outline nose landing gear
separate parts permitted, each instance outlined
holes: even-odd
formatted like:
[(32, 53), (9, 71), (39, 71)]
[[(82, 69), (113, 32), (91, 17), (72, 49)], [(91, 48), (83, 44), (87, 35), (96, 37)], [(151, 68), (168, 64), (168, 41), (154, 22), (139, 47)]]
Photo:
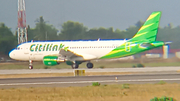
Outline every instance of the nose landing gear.
[(33, 67), (32, 60), (29, 60), (29, 68), (30, 70), (34, 68)]

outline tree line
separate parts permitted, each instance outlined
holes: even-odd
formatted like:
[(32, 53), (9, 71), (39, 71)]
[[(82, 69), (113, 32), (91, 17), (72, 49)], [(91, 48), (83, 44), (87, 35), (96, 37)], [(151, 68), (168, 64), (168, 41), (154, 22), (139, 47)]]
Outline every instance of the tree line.
[[(29, 25), (27, 28), (28, 37), (28, 41), (35, 40), (33, 41), (44, 40), (91, 40), (100, 38), (101, 39), (128, 39), (133, 37), (141, 26), (142, 26), (144, 22), (140, 20), (136, 24), (131, 26), (125, 30), (115, 29), (113, 27), (107, 28), (101, 27), (97, 28), (93, 28), (89, 29), (88, 27), (83, 25), (83, 24), (78, 22), (70, 21), (65, 22), (62, 24), (60, 29), (55, 28), (54, 26), (48, 23), (44, 20), (42, 16), (36, 20), (36, 24), (35, 28), (31, 28)], [(172, 41), (172, 44), (170, 44), (170, 48), (175, 49), (179, 49), (180, 47), (180, 26), (178, 26), (174, 27), (172, 23), (171, 23), (164, 27), (159, 27), (157, 38), (158, 41)], [(0, 54), (5, 54), (7, 55), (11, 49), (15, 48), (17, 45), (17, 31), (14, 35), (12, 32), (4, 23), (0, 23)]]

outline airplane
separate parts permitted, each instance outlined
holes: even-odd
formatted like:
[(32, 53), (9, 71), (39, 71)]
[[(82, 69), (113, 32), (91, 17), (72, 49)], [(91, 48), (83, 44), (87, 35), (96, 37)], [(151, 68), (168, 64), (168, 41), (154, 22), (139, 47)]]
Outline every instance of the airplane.
[(161, 16), (161, 12), (159, 11), (155, 11), (157, 12), (152, 12), (151, 14), (143, 25), (138, 31), (131, 39), (125, 40), (101, 40), (99, 39), (95, 41), (89, 40), (91, 41), (80, 41), (82, 40), (76, 41), (49, 41), (31, 42), (23, 43), (19, 45), (9, 53), (9, 57), (16, 60), (27, 61), (29, 61), (29, 69), (33, 69), (33, 66), (32, 61), (43, 61), (44, 65), (51, 66), (58, 65), (63, 62), (66, 62), (67, 65), (71, 65), (72, 69), (77, 69), (82, 62), (87, 62), (87, 68), (92, 69), (94, 64), (89, 61), (93, 60), (100, 59), (108, 59), (124, 57), (136, 54), (145, 51), (160, 47), (166, 44), (165, 42), (161, 41), (156, 41), (156, 36), (158, 31), (159, 21)]

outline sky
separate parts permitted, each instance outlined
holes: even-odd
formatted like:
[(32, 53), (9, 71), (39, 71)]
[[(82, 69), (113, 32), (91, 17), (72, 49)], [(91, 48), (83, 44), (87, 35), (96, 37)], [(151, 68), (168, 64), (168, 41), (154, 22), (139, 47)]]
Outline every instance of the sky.
[[(43, 16), (44, 20), (49, 24), (55, 25), (54, 26), (58, 29), (60, 29), (62, 24), (67, 21), (69, 20), (78, 22), (82, 23), (89, 28), (96, 28), (103, 27), (107, 28), (112, 27), (115, 29), (117, 28), (122, 30), (126, 30), (129, 26), (134, 25), (135, 25), (136, 22), (140, 20), (145, 21), (150, 14), (154, 11), (161, 11), (162, 13), (160, 24), (161, 27), (167, 26), (170, 22), (171, 23), (175, 26), (176, 26), (180, 25), (180, 0), (25, 0), (26, 8), (26, 17), (27, 25), (30, 25), (31, 29), (35, 27), (35, 20), (41, 16)], [(6, 26), (10, 27), (12, 31), (15, 31), (17, 26), (18, 0), (0, 0), (0, 22), (4, 22)]]

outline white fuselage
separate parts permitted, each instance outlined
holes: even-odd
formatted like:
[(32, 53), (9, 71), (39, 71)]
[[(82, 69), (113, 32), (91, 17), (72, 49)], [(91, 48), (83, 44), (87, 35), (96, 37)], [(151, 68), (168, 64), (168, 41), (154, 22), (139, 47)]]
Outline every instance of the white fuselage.
[(79, 54), (83, 56), (84, 54), (87, 55), (91, 55), (95, 57), (97, 59), (107, 54), (115, 48), (119, 46), (125, 42), (127, 41), (125, 40), (107, 40), (103, 41), (99, 40), (101, 41), (56, 41), (38, 42), (30, 42), (21, 44), (17, 46), (17, 48), (12, 50), (9, 54), (9, 55), (12, 59), (26, 61), (30, 60), (35, 61), (42, 61), (44, 56), (51, 55), (58, 55), (59, 53), (59, 49), (62, 48), (68, 47), (69, 48), (67, 49), (76, 54)]

